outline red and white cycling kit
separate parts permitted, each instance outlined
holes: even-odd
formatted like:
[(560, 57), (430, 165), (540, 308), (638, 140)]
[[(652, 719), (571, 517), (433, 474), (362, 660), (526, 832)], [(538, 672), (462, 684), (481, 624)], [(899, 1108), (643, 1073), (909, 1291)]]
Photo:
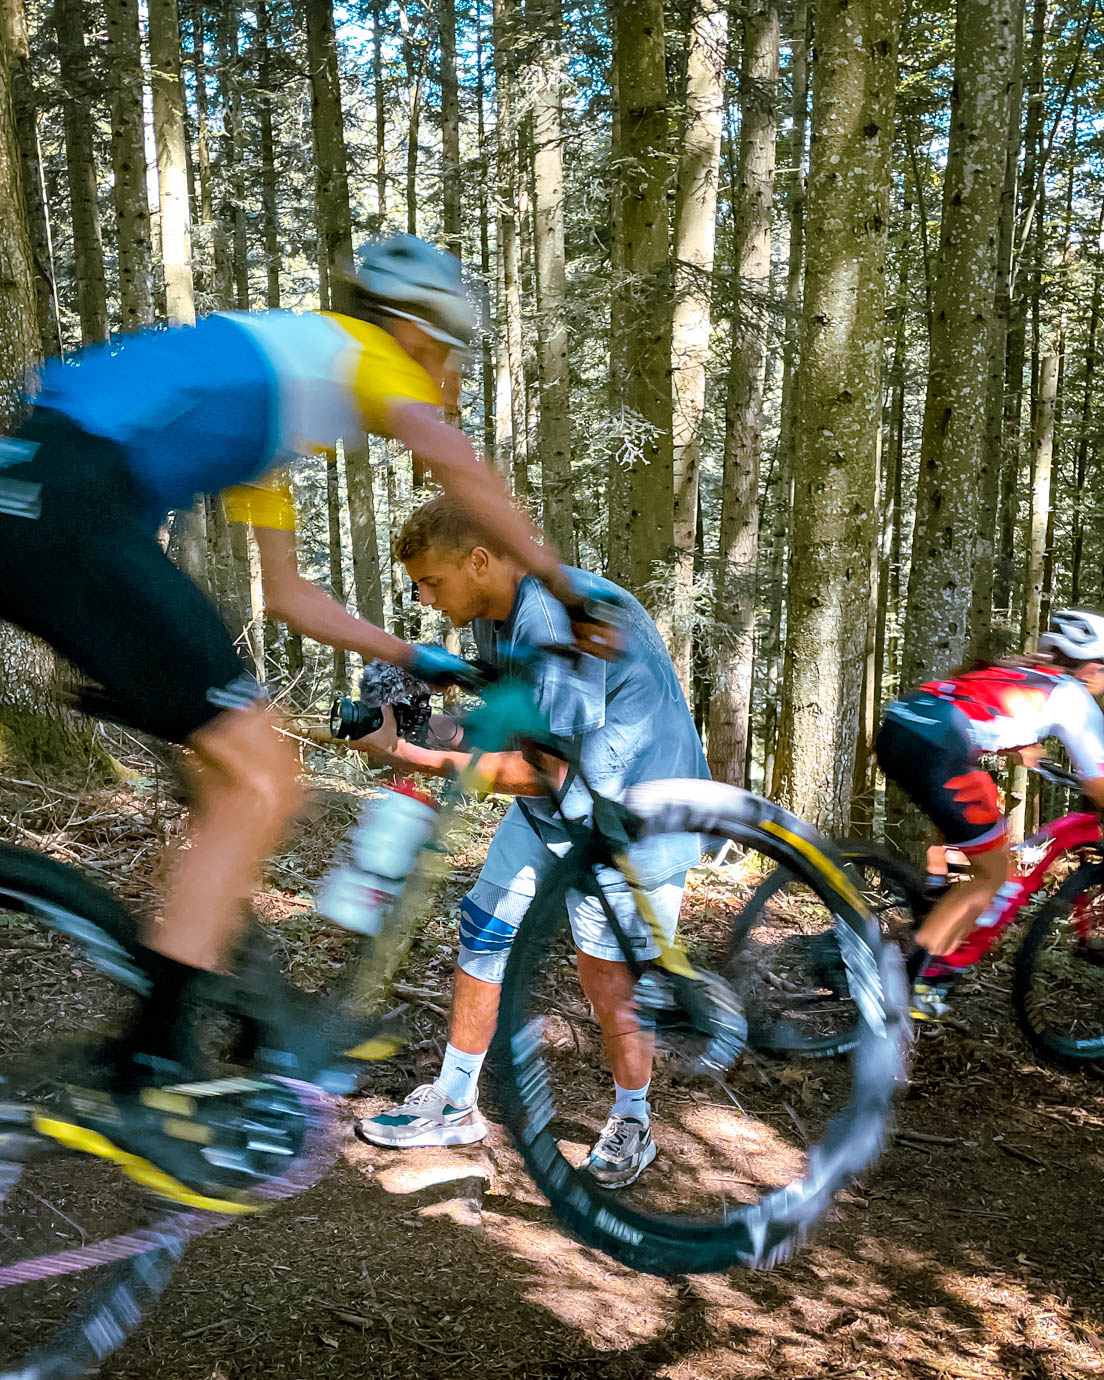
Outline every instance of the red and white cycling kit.
[(1009, 752), (1055, 736), (1062, 742), (1078, 775), (1086, 780), (1104, 777), (1104, 715), (1082, 682), (1055, 668), (986, 664), (954, 676), (930, 682), (890, 705), (876, 743), (877, 758), (887, 777), (896, 782), (935, 823), (947, 842), (967, 852), (981, 852), (1001, 845), (1006, 829), (994, 780), (977, 763), (983, 752)]
[(1104, 715), (1082, 682), (1057, 669), (1046, 667), (1015, 668), (989, 664), (945, 680), (930, 681), (919, 689), (954, 703), (967, 720), (970, 741), (977, 753), (1012, 751), (1055, 736), (1062, 742), (1078, 775), (1084, 779), (1104, 778)]

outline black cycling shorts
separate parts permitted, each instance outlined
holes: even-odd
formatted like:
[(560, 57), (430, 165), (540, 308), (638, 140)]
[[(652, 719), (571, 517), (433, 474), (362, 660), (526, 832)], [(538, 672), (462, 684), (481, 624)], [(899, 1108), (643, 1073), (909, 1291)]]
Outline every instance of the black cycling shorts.
[(245, 707), (264, 693), (241, 660), (213, 602), (164, 555), (147, 514), (143, 512), (122, 452), (112, 443), (85, 433), (59, 414), (39, 410), (15, 437), (0, 440), (0, 617), (38, 635), (104, 689), (105, 715), (165, 739), (181, 743), (226, 709)]
[(1000, 809), (995, 781), (974, 760), (965, 717), (952, 702), (920, 690), (891, 704), (874, 744), (878, 762), (886, 777), (895, 782), (930, 817), (948, 844), (967, 852), (982, 852), (1002, 844), (1007, 824)]

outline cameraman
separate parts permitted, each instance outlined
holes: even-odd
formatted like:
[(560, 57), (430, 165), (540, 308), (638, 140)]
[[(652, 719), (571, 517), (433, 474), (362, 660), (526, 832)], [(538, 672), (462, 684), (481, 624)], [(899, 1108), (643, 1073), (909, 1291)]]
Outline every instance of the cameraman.
[[(496, 1026), (501, 982), (510, 945), (545, 869), (570, 846), (544, 786), (520, 751), (486, 754), (480, 761), (495, 791), (519, 796), (499, 824), (477, 882), (461, 904), (460, 944), (448, 1043), (437, 1079), (414, 1090), (400, 1106), (360, 1122), (356, 1134), (372, 1143), (397, 1148), (464, 1144), (482, 1140), (488, 1131), (477, 1107), (477, 1081)], [(664, 643), (644, 609), (622, 590), (616, 593), (626, 609), (625, 654), (615, 663), (585, 655), (577, 671), (552, 657), (545, 661), (535, 693), (555, 735), (574, 742), (589, 781), (604, 795), (618, 796), (631, 785), (650, 780), (708, 776), (701, 745)], [(396, 546), (424, 605), (438, 608), (456, 627), (471, 626), (480, 656), (494, 663), (517, 643), (558, 646), (571, 640), (566, 612), (514, 558), (479, 533), (455, 501), (441, 496), (418, 509), (404, 525)], [(587, 1169), (607, 1188), (630, 1185), (656, 1156), (650, 1123), (651, 1038), (641, 1031), (634, 1007), (634, 983), (596, 898), (577, 896), (569, 907), (580, 979), (599, 1021), (616, 1094), (610, 1116), (587, 1161)], [(679, 834), (634, 845), (631, 852), (658, 919), (674, 934), (687, 870), (698, 860), (697, 836)], [(397, 735), (391, 719), (379, 731), (352, 744), (403, 770), (448, 776), (463, 769), (470, 757), (462, 747), (419, 746)], [(636, 912), (627, 883), (607, 889), (643, 959), (658, 952)], [(567, 780), (562, 806), (569, 817), (584, 815), (590, 799), (582, 787)], [(559, 788), (565, 786), (566, 764), (547, 759), (547, 771)]]

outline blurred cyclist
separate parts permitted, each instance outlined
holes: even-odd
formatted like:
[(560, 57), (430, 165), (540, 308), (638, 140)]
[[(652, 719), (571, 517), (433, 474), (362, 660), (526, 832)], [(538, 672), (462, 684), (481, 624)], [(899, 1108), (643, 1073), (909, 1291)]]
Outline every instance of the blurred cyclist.
[(411, 646), (357, 617), (298, 574), (290, 486), (279, 467), (367, 432), (394, 439), (411, 450), (485, 531), (575, 613), (580, 647), (608, 654), (601, 628), (581, 620), (579, 599), (556, 554), (511, 504), (503, 485), (438, 411), (454, 353), (467, 349), (476, 321), (455, 258), (405, 234), (370, 245), (344, 283), (344, 313), (218, 313), (193, 327), (149, 331), (84, 351), (71, 363), (48, 360), (32, 415), (17, 436), (0, 442), (0, 616), (43, 638), (101, 687), (100, 707), (125, 723), (186, 746), (193, 805), (186, 843), (176, 853), (161, 913), (145, 932), (152, 989), (119, 1040), (105, 1050), (102, 1087), (51, 1113), (46, 1132), (128, 1166), (129, 1172), (181, 1200), (218, 1208), (250, 1188), (256, 1175), (207, 1149), (211, 1124), (232, 1121), (244, 1093), (212, 1083), (174, 1103), (178, 1114), (166, 1119), (161, 1087), (201, 1075), (189, 1013), (198, 979), (224, 962), (259, 867), (298, 809), (297, 759), (210, 600), (162, 552), (156, 533), (167, 512), (229, 486), (228, 513), (255, 525), (268, 612), (317, 641), (406, 666), (428, 682), (446, 682), (464, 667), (440, 648)]
[(1006, 818), (1001, 813), (995, 780), (977, 763), (981, 753), (1024, 754), (1050, 735), (1060, 739), (1090, 801), (1104, 809), (1104, 717), (1094, 698), (1104, 692), (1104, 615), (1073, 609), (1056, 613), (1035, 654), (978, 663), (945, 679), (929, 682), (889, 706), (875, 745), (880, 766), (932, 820), (948, 845), (964, 853), (972, 871), (961, 882), (946, 888), (916, 932), (917, 947), (907, 963), (913, 985), (912, 1012), (916, 1019), (938, 1018), (949, 1013), (948, 997), (960, 970), (951, 957), (1011, 874)]

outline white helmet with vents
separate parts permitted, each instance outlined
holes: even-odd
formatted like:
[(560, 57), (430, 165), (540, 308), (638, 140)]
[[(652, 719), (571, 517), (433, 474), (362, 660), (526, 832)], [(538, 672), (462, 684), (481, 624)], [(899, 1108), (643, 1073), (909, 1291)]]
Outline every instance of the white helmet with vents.
[(1040, 651), (1054, 650), (1077, 662), (1104, 661), (1104, 615), (1086, 610), (1063, 610), (1054, 613), (1051, 618), (1049, 629), (1040, 637), (1039, 644)]
[(413, 321), (435, 339), (464, 351), (470, 346), (477, 324), (475, 309), (464, 290), (459, 259), (410, 234), (396, 234), (361, 246), (347, 279), (364, 301), (364, 305), (382, 315)]

